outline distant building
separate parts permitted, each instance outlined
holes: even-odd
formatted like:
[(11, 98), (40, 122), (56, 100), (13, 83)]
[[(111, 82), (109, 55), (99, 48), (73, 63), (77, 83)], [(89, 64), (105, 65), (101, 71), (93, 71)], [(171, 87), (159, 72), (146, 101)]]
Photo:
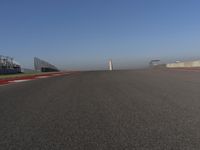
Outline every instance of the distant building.
[(21, 68), (20, 64), (15, 61), (14, 60), (13, 58), (8, 56), (4, 56), (0, 55), (0, 74), (8, 74), (21, 73)]
[(59, 71), (55, 66), (51, 64), (46, 61), (40, 59), (36, 57), (34, 59), (34, 66), (36, 71), (45, 72), (50, 72)]

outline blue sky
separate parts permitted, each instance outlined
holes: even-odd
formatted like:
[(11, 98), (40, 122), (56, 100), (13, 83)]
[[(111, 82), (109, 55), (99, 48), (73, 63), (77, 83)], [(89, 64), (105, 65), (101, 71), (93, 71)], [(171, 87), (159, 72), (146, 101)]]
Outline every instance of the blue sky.
[(62, 69), (76, 70), (91, 69), (105, 69), (107, 66), (107, 62), (110, 58), (113, 60), (115, 68), (122, 69), (140, 67), (146, 66), (151, 59), (160, 59), (164, 62), (179, 60), (196, 59), (200, 58), (200, 0), (22, 0), (0, 0), (0, 54), (12, 56), (25, 67), (33, 67), (33, 57), (37, 56), (50, 62)]

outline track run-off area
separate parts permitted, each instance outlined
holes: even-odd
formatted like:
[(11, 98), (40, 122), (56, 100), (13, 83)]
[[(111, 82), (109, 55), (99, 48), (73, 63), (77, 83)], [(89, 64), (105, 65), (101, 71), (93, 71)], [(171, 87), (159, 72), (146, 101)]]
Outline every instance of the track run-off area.
[(52, 77), (42, 76), (30, 81), (0, 86), (0, 149), (5, 150), (98, 150), (200, 150), (200, 71), (168, 70), (148, 70), (116, 71), (101, 71), (81, 72), (69, 74), (56, 75)]

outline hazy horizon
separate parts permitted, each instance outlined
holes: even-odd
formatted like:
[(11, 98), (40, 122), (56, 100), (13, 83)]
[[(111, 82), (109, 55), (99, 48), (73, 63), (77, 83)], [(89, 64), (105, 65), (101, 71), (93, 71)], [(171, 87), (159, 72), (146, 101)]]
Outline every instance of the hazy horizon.
[(194, 0), (170, 0), (166, 1), (154, 0), (108, 0), (87, 0), (83, 1), (79, 0), (74, 1), (54, 0), (43, 0), (25, 1), (21, 0), (17, 1), (12, 0), (10, 1), (2, 0), (0, 3), (0, 55), (6, 55), (14, 57), (24, 68), (33, 68), (33, 58), (36, 56), (49, 62), (61, 69), (70, 70), (102, 70), (107, 69), (108, 60), (112, 58), (115, 69), (129, 69), (145, 67), (151, 59), (159, 59), (163, 62), (172, 62), (178, 60), (193, 60), (200, 59), (200, 43), (199, 39), (200, 31), (200, 8), (199, 10), (200, 1)]

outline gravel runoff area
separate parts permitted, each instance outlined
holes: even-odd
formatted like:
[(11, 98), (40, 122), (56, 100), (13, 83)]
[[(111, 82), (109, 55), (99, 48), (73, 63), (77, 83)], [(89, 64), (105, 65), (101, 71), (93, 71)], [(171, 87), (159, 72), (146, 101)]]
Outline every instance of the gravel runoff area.
[(94, 72), (84, 72), (67, 76), (62, 76), (3, 86), (0, 87), (0, 149), (5, 150), (200, 150), (200, 72), (194, 72), (171, 71), (153, 70), (136, 70), (134, 71), (118, 71), (108, 72), (104, 71)]

